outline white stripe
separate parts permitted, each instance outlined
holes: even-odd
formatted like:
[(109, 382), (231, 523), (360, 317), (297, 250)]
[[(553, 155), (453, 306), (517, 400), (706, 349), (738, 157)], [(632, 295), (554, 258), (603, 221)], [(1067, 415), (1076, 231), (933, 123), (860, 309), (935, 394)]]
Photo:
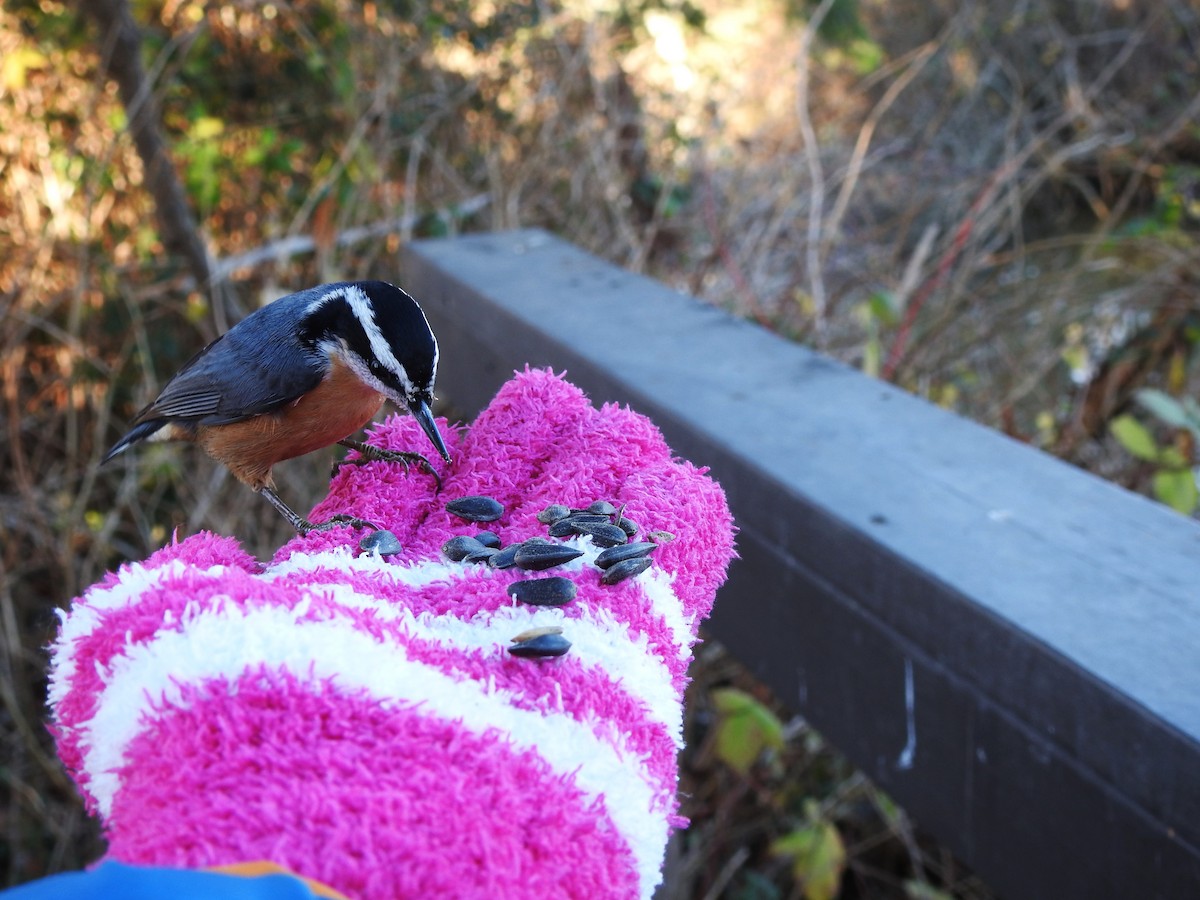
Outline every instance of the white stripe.
[(355, 286), (349, 286), (343, 289), (343, 295), (362, 326), (371, 347), (371, 351), (378, 361), (393, 372), (402, 386), (405, 398), (413, 392), (413, 385), (405, 369), (395, 356), (390, 344), (383, 334), (376, 321), (371, 301), (363, 290)]
[[(321, 568), (386, 578), (390, 582), (418, 588), (434, 583), (453, 580), (472, 574), (485, 573), (506, 583), (513, 577), (479, 564), (452, 563), (440, 558), (422, 560), (411, 564), (387, 560), (375, 554), (363, 554), (354, 558), (346, 547), (311, 554), (295, 552), (286, 560), (271, 567), (261, 577), (272, 580), (290, 575), (311, 573)], [(679, 660), (690, 661), (690, 648), (694, 641), (693, 630), (695, 617), (687, 614), (673, 588), (674, 575), (654, 566), (634, 579), (650, 602), (652, 613), (662, 617), (678, 650)], [(594, 560), (603, 549), (596, 546), (589, 537), (576, 537), (561, 542), (583, 552), (583, 556), (555, 569), (555, 571), (578, 572), (586, 567), (593, 568)]]
[(320, 568), (348, 574), (359, 574), (383, 577), (387, 582), (418, 588), (435, 582), (451, 580), (464, 571), (464, 567), (439, 558), (427, 558), (407, 566), (395, 561), (397, 557), (385, 558), (375, 554), (352, 555), (350, 548), (343, 546), (314, 553), (294, 552), (284, 561), (274, 564), (258, 577), (273, 581), (290, 575), (303, 575), (316, 573)]
[[(310, 315), (324, 305), (339, 297), (346, 300), (363, 329), (371, 348), (371, 352), (379, 362), (391, 370), (402, 387), (402, 396), (397, 396), (393, 389), (381, 383), (355, 352), (349, 352), (342, 338), (322, 342), (320, 346), (325, 355), (331, 358), (336, 352), (360, 380), (402, 406), (406, 405), (408, 395), (413, 392), (413, 386), (407, 372), (395, 356), (391, 346), (376, 322), (371, 301), (363, 290), (355, 285), (351, 284), (328, 291), (309, 303), (305, 310), (306, 315)], [(433, 375), (436, 375), (436, 337)]]
[(114, 661), (113, 673), (83, 734), (84, 768), (91, 777), (90, 788), (104, 817), (109, 817), (129, 744), (164, 705), (180, 705), (180, 684), (197, 685), (214, 678), (234, 680), (256, 665), (287, 669), (297, 676), (331, 681), (342, 691), (365, 690), (383, 701), (421, 703), (422, 709), (480, 735), (493, 728), (503, 731), (517, 750), (537, 752), (562, 777), (571, 777), (581, 790), (593, 797), (604, 797), (607, 812), (635, 855), (642, 896), (649, 898), (660, 879), (660, 865), (668, 831), (666, 818), (655, 805), (656, 796), (634, 754), (610, 745), (570, 717), (520, 709), (512, 705), (510, 692), (488, 689), (475, 681), (457, 681), (435, 668), (411, 661), (394, 641), (377, 641), (345, 622), (299, 622), (296, 611), (273, 606), (244, 612), (231, 604), (189, 619), (181, 631), (161, 631), (152, 642), (127, 648), (127, 656)]
[(65, 698), (77, 669), (75, 656), (78, 641), (95, 631), (101, 621), (100, 611), (118, 609), (134, 605), (143, 593), (160, 587), (165, 580), (189, 572), (200, 578), (218, 579), (230, 569), (220, 564), (203, 570), (177, 559), (157, 567), (149, 568), (139, 563), (130, 564), (119, 572), (119, 580), (110, 587), (93, 587), (67, 610), (57, 610), (60, 621), (60, 630), (53, 649), (48, 696), (51, 707), (55, 706)]
[[(627, 626), (602, 609), (588, 609), (586, 614), (570, 623), (572, 643), (580, 643), (615, 677), (624, 677), (625, 689), (645, 703), (653, 720), (666, 726), (678, 744), (680, 739), (679, 704), (669, 674), (663, 671), (642, 634), (634, 643)], [(63, 622), (54, 649), (49, 691), (51, 706), (59, 704), (68, 692), (77, 669), (75, 654), (78, 640), (93, 631), (100, 623), (98, 611), (131, 606), (143, 592), (158, 588), (166, 580), (190, 571), (197, 576), (217, 579), (229, 571), (227, 567), (192, 568), (178, 559), (153, 569), (134, 563), (119, 573), (121, 579), (111, 587), (91, 589), (68, 613), (59, 612)], [(309, 584), (310, 593), (327, 592), (340, 603), (353, 608), (372, 609), (384, 619), (404, 619), (411, 634), (420, 638), (467, 647), (491, 646), (527, 628), (560, 623), (564, 615), (526, 607), (498, 609), (488, 620), (463, 620), (451, 615), (440, 617), (423, 614), (419, 625), (410, 610), (394, 603), (392, 599), (359, 593), (342, 584)], [(354, 557), (347, 548), (311, 554), (297, 553), (256, 577), (270, 582), (292, 575), (311, 575), (321, 568), (341, 573), (380, 577), (390, 583), (415, 588), (483, 572), (507, 584), (509, 576), (483, 567), (430, 559), (411, 565), (397, 565), (369, 553)], [(672, 575), (653, 568), (635, 578), (653, 607), (669, 627), (681, 661), (688, 659), (692, 640), (691, 623), (672, 587)], [(599, 552), (590, 539), (567, 541), (586, 555), (562, 568), (576, 572), (592, 562)]]
[(604, 609), (587, 609), (581, 617), (567, 617), (562, 609), (534, 607), (518, 604), (479, 614), (471, 619), (462, 619), (452, 615), (414, 614), (408, 609), (378, 596), (357, 592), (343, 584), (308, 586), (307, 595), (324, 595), (346, 608), (373, 611), (381, 620), (399, 623), (404, 632), (414, 638), (465, 651), (493, 649), (496, 645), (507, 645), (512, 637), (529, 628), (556, 625), (563, 627), (565, 635), (573, 644), (573, 652), (601, 667), (628, 694), (642, 703), (650, 720), (666, 729), (678, 749), (682, 749), (682, 705), (670, 672), (651, 648), (644, 633), (631, 638), (629, 627)]

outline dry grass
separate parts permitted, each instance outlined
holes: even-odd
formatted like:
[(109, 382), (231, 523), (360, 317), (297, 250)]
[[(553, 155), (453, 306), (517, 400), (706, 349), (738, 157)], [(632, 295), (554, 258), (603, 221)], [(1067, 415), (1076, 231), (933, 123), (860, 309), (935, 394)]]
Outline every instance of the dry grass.
[[(236, 532), (261, 556), (286, 536), (276, 514), (189, 449), (153, 448), (100, 472), (95, 464), (121, 427), (179, 362), (260, 300), (333, 277), (390, 276), (399, 243), (421, 234), (542, 225), (621, 265), (645, 272), (904, 385), (913, 391), (1136, 486), (1147, 474), (1077, 425), (1106, 359), (1132, 335), (1196, 307), (1195, 185), (1200, 182), (1197, 77), (1200, 19), (1193, 4), (1030, 0), (1015, 5), (873, 0), (803, 4), (774, 0), (653, 6), (425, 1), (391, 4), (323, 0), (228, 5), (179, 0), (137, 6), (147, 32), (146, 65), (163, 112), (163, 126), (223, 280), (206, 286), (160, 246), (143, 173), (114, 87), (100, 75), (104, 43), (55, 0), (22, 0), (0, 12), (0, 250), (0, 423), (0, 662), (2, 877), (10, 884), (93, 858), (99, 845), (58, 766), (43, 726), (45, 645), (58, 607), (121, 560), (142, 558), (175, 529)], [(768, 884), (787, 884), (778, 864), (737, 851), (782, 828), (784, 788), (752, 789), (704, 759), (687, 761), (708, 780), (689, 852), (713, 861), (681, 870), (679, 895), (753, 895), (752, 870)], [(899, 872), (921, 872), (965, 897), (975, 892), (894, 823), (862, 834), (846, 896), (902, 896)], [(1189, 339), (1157, 343), (1128, 384), (1106, 385), (1117, 402), (1139, 383), (1197, 387)], [(867, 791), (798, 735), (790, 761), (825, 780), (796, 778), (791, 789)], [(298, 509), (319, 496), (327, 458), (285, 465), (280, 483)], [(722, 660), (699, 671), (702, 686), (735, 679)]]

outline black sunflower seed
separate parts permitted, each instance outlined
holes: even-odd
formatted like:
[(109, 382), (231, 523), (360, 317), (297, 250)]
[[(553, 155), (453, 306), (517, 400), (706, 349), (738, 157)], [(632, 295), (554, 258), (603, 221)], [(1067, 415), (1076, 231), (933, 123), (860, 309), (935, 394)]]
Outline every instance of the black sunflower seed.
[(512, 644), (508, 647), (508, 651), (515, 656), (532, 658), (561, 656), (569, 650), (571, 643), (560, 634), (544, 634), (525, 641)]
[(538, 513), (536, 517), (539, 522), (548, 525), (568, 516), (571, 510), (566, 506), (561, 504), (551, 504)]
[(600, 568), (605, 569), (615, 564), (625, 560), (638, 558), (646, 556), (657, 548), (657, 544), (646, 542), (636, 542), (615, 546), (603, 551), (596, 557), (595, 564)]
[(561, 537), (575, 532), (577, 526), (586, 525), (605, 524), (609, 522), (609, 517), (603, 515), (583, 512), (576, 512), (551, 524), (548, 530), (551, 535)]
[(471, 536), (462, 535), (453, 537), (444, 543), (441, 549), (446, 556), (453, 561), (461, 561), (469, 554), (486, 549), (477, 539)]
[(564, 629), (560, 626), (546, 626), (527, 629), (509, 640), (513, 643), (519, 643), (546, 635), (561, 635)]
[(482, 522), (490, 522), (498, 519), (504, 514), (504, 507), (493, 498), (484, 496), (467, 496), (446, 503), (446, 509), (454, 515), (467, 521)]
[(509, 546), (499, 550), (488, 559), (488, 565), (494, 568), (502, 569), (512, 567), (515, 563), (515, 557), (522, 544), (510, 544)]
[(601, 577), (601, 582), (606, 585), (613, 585), (644, 571), (653, 563), (648, 557), (643, 556), (624, 560), (616, 563), (607, 568)]
[(579, 534), (589, 535), (597, 546), (606, 547), (611, 547), (626, 543), (629, 536), (620, 528), (610, 523), (578, 523), (575, 527)]
[(596, 500), (587, 507), (587, 512), (610, 516), (617, 512), (616, 506), (604, 500)]
[(516, 552), (514, 559), (515, 565), (521, 568), (529, 570), (543, 570), (565, 563), (582, 556), (582, 552), (573, 548), (560, 544), (524, 542)]
[(489, 531), (481, 531), (473, 537), (486, 547), (498, 549), (501, 547), (501, 539), (495, 532)]
[(576, 583), (564, 577), (554, 576), (546, 578), (528, 579), (514, 582), (507, 587), (506, 592), (519, 602), (537, 606), (561, 606), (575, 599), (578, 589)]
[(469, 553), (461, 560), (466, 563), (478, 563), (485, 562), (489, 563), (492, 558), (499, 553), (495, 548), (485, 547), (481, 545), (480, 549)]
[(387, 530), (378, 530), (367, 535), (360, 541), (359, 546), (361, 550), (384, 557), (398, 554), (402, 552), (402, 546), (398, 538), (391, 532)]

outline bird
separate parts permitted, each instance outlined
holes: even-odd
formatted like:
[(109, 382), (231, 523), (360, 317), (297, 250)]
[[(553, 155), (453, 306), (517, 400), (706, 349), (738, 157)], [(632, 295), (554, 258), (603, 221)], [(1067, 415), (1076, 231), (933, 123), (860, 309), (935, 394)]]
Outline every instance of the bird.
[(182, 441), (196, 443), (242, 482), (266, 498), (301, 535), (342, 525), (375, 527), (353, 516), (340, 515), (316, 524), (294, 512), (278, 495), (271, 471), (275, 464), (337, 443), (359, 451), (364, 461), (382, 459), (418, 464), (437, 477), (430, 463), (419, 453), (383, 450), (348, 437), (369, 423), (387, 399), (409, 410), (440, 456), (448, 463), (451, 458), (430, 410), (439, 357), (437, 341), (419, 304), (402, 289), (383, 281), (333, 282), (286, 295), (254, 311), (200, 351), (167, 382), (159, 395), (134, 418), (127, 433), (105, 454), (102, 465), (141, 441)]

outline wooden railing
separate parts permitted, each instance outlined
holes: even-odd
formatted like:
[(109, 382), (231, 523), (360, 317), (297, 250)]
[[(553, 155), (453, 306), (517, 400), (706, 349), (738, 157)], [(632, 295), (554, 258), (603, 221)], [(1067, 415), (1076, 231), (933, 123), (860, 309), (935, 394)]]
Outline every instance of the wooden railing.
[(643, 277), (620, 270), (538, 230), (418, 242), (406, 249), (402, 279), (429, 313), (443, 350), (438, 389), (466, 416), (481, 408), (513, 370), (528, 365), (563, 370), (597, 402), (620, 401), (653, 418), (678, 454), (710, 468), (728, 494), (739, 529), (739, 554), (710, 623), (710, 632), (996, 889), (1011, 898), (1200, 897), (1200, 526), (1175, 513)]

